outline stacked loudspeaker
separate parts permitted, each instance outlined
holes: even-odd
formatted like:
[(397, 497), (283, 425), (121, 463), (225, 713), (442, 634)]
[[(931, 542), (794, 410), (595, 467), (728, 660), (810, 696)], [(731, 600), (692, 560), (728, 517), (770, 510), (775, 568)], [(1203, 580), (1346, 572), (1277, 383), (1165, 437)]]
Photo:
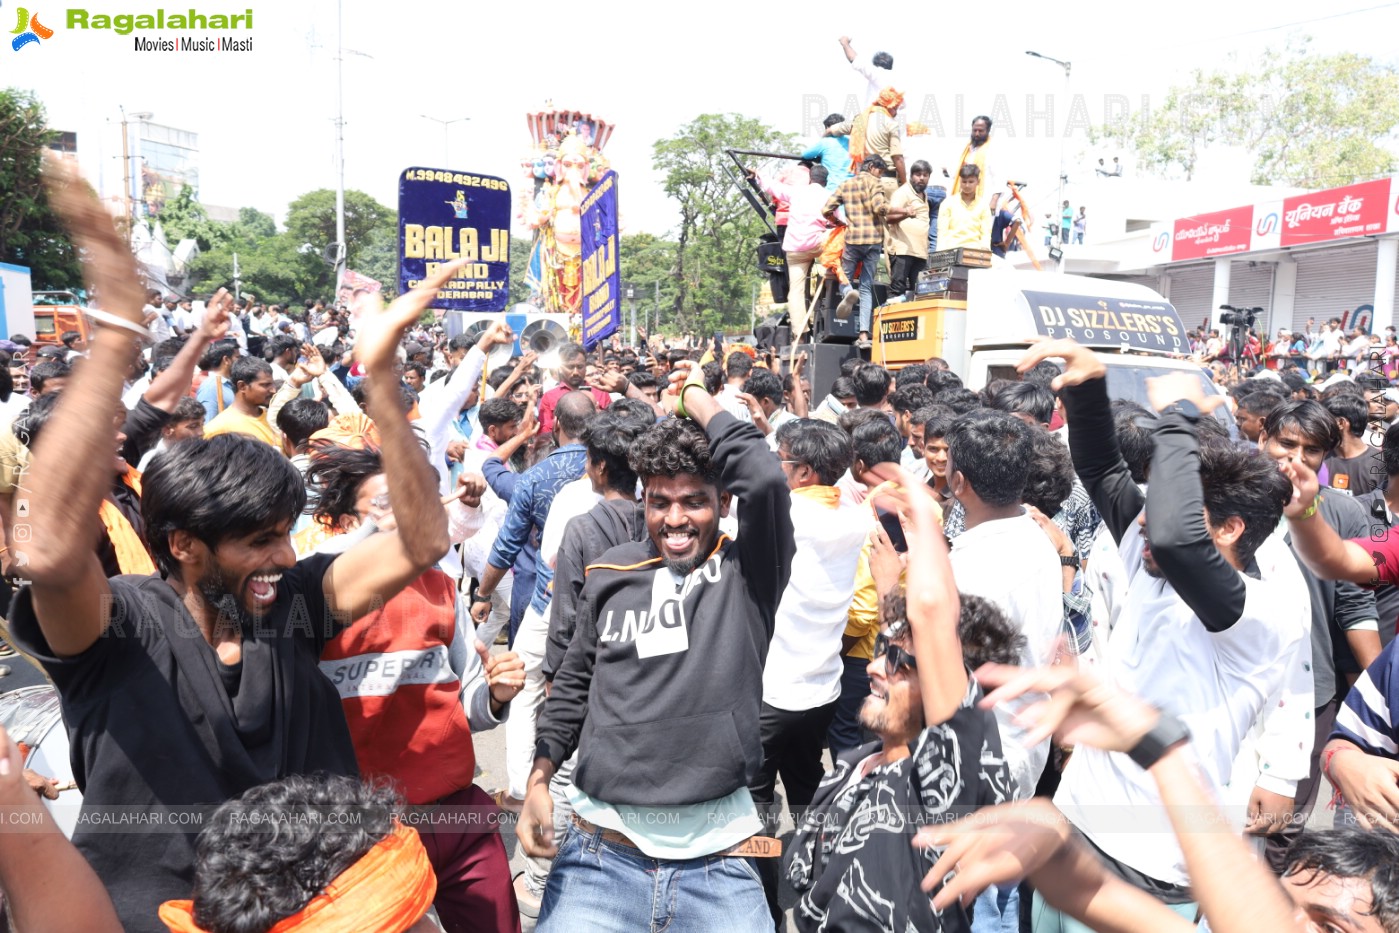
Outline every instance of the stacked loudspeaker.
[(532, 305), (521, 303), (505, 314), (448, 312), (445, 323), (449, 335), (464, 334), (474, 343), (491, 324), (503, 318), (516, 337), (514, 344), (493, 347), (487, 361), (487, 372), (507, 363), (511, 358), (533, 350), (538, 358), (536, 365), (543, 369), (556, 369), (559, 362), (559, 352), (569, 340), (567, 328), (568, 315), (541, 312)]

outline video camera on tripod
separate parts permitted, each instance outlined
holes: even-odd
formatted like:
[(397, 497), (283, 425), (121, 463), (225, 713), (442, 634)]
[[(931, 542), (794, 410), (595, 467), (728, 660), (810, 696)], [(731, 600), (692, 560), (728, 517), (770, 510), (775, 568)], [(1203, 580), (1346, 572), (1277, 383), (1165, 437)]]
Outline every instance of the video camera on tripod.
[[(1220, 305), (1218, 309), (1225, 313), (1220, 315), (1220, 323), (1231, 327), (1227, 345), (1230, 350), (1230, 358), (1237, 363), (1244, 362), (1248, 345), (1247, 338), (1248, 331), (1254, 326), (1258, 316), (1264, 309), (1260, 307), (1245, 308), (1226, 305)], [(1247, 354), (1250, 360), (1256, 362), (1256, 355)]]
[(1254, 324), (1258, 315), (1262, 313), (1264, 309), (1260, 307), (1244, 308), (1225, 305), (1220, 305), (1219, 310), (1226, 312), (1220, 316), (1221, 323), (1235, 327), (1251, 328)]

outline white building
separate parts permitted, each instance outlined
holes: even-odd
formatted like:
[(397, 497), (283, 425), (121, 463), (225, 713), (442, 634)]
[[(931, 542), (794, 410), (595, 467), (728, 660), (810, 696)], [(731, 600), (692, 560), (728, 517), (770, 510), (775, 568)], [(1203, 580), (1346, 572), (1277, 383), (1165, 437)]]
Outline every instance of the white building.
[[(1281, 326), (1300, 331), (1309, 319), (1340, 318), (1348, 329), (1359, 324), (1378, 334), (1393, 322), (1399, 245), (1399, 180), (1398, 176), (1313, 192), (1292, 188), (1231, 185), (1222, 190), (1199, 182), (1099, 179), (1080, 197), (1089, 206), (1086, 242), (1062, 247), (1065, 272), (1141, 282), (1154, 288), (1173, 302), (1187, 326), (1218, 321), (1219, 305), (1262, 308), (1258, 329), (1273, 335)], [(1046, 262), (1042, 231), (1035, 230), (1030, 241), (1042, 263)], [(1023, 254), (1011, 253), (1011, 261), (1022, 267), (1031, 264)]]

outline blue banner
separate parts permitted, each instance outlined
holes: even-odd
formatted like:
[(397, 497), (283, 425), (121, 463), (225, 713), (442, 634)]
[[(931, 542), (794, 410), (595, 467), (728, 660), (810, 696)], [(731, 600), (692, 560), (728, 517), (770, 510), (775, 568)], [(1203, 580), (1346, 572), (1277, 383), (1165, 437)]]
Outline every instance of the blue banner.
[(411, 167), (401, 174), (399, 184), (399, 284), (401, 293), (412, 289), (440, 265), (462, 257), (469, 263), (442, 288), (431, 307), (451, 311), (499, 312), (509, 305), (509, 258), (512, 203), (508, 182), (495, 176)]
[(609, 170), (589, 192), (583, 201), (581, 213), (583, 298), (582, 303), (582, 344), (588, 351), (619, 329), (621, 324), (620, 295), (620, 276), (618, 260), (617, 174)]

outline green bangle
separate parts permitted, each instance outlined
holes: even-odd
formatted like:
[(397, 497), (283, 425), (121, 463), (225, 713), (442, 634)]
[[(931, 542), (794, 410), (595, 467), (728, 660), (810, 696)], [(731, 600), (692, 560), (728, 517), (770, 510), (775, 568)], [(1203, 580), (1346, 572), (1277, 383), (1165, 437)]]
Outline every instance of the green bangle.
[(1311, 505), (1298, 517), (1301, 519), (1306, 519), (1310, 518), (1316, 514), (1321, 500), (1320, 494), (1318, 494)]
[(689, 418), (689, 416), (684, 406), (684, 392), (691, 387), (698, 387), (703, 389), (705, 386), (702, 370), (693, 370), (691, 375), (682, 385), (679, 391), (679, 396), (677, 402), (677, 414), (681, 417)]

